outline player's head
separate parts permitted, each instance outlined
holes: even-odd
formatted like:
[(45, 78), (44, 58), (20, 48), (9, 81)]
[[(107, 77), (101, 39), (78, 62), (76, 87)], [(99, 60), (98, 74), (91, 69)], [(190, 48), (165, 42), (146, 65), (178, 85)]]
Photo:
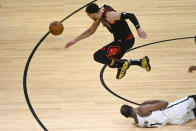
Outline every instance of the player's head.
[(96, 20), (98, 19), (98, 15), (99, 11), (100, 10), (98, 5), (94, 3), (92, 3), (88, 5), (86, 9), (86, 12), (91, 19)]
[(127, 118), (132, 116), (133, 108), (133, 107), (127, 105), (123, 105), (123, 107), (122, 105), (120, 111), (123, 116), (127, 117)]

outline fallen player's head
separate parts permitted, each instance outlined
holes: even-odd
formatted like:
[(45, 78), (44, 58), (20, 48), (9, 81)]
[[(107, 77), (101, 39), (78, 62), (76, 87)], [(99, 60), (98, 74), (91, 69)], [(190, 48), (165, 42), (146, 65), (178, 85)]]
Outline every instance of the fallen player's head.
[(133, 107), (127, 105), (123, 105), (123, 107), (122, 105), (120, 111), (123, 116), (127, 117), (127, 118), (132, 116), (133, 108)]

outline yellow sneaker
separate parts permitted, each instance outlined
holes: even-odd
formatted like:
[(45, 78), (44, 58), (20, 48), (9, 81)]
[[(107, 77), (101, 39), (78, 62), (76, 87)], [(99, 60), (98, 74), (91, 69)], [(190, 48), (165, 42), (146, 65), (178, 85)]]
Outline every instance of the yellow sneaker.
[(141, 66), (147, 70), (145, 71), (149, 72), (151, 69), (150, 62), (148, 56), (144, 56), (146, 57), (142, 58), (141, 62)]
[(127, 61), (125, 61), (122, 67), (123, 68), (119, 68), (116, 76), (117, 79), (121, 79), (125, 76), (126, 72), (130, 66), (130, 63)]

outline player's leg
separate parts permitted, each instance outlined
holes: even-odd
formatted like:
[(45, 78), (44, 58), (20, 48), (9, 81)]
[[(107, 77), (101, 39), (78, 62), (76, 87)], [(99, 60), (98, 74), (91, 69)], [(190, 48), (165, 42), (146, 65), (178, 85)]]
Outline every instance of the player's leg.
[[(120, 45), (120, 49), (119, 53), (114, 56), (116, 59), (121, 59), (127, 51), (128, 49), (132, 48), (133, 44), (134, 45), (135, 40), (136, 39), (132, 38), (128, 40), (120, 40), (115, 42), (119, 44), (117, 45)], [(130, 65), (134, 65), (141, 66), (141, 59), (137, 59), (135, 60), (131, 59), (127, 59), (130, 64)], [(125, 58), (124, 60), (126, 60)]]
[(190, 106), (190, 110), (191, 108), (192, 110), (196, 108), (196, 95), (192, 95), (188, 96), (190, 99), (192, 99), (192, 100), (194, 104), (190, 104), (193, 106)]
[[(123, 68), (118, 68), (118, 69), (117, 73), (116, 78), (119, 79), (123, 78), (125, 76), (126, 72), (129, 68), (131, 65), (135, 65), (140, 66), (144, 68), (148, 71), (152, 70), (151, 69), (150, 63), (148, 58), (146, 55), (144, 58), (135, 60), (131, 59), (121, 59), (127, 51), (128, 49), (132, 48), (133, 44), (134, 46), (135, 39), (133, 38), (129, 39), (119, 40), (113, 42), (113, 44), (118, 45), (116, 46), (120, 46), (120, 50), (116, 53), (112, 55), (114, 60), (120, 60), (120, 59), (124, 61), (125, 62)], [(113, 66), (111, 65), (110, 65), (111, 67)]]
[(94, 53), (94, 60), (97, 62), (108, 65), (109, 67), (116, 68), (121, 68), (123, 66), (124, 62), (124, 61), (119, 60), (115, 59), (115, 57), (114, 56), (120, 52), (120, 46), (116, 44), (113, 42), (105, 46), (101, 49), (100, 49)]
[(94, 53), (94, 59), (96, 62), (108, 65), (110, 65), (111, 61), (111, 60), (106, 57), (106, 54), (104, 50), (100, 49)]
[[(117, 54), (116, 58), (119, 59), (121, 59), (123, 56), (127, 51), (128, 50), (134, 45), (135, 39), (133, 38), (131, 39), (127, 39), (120, 41), (119, 46), (120, 44), (121, 50), (119, 54)], [(146, 71), (150, 71), (151, 70), (150, 61), (148, 57), (148, 56), (143, 57), (145, 58), (139, 59), (135, 59), (137, 60), (131, 59), (128, 60), (130, 64), (130, 65), (134, 65), (142, 67), (146, 69)]]
[(195, 105), (195, 106), (190, 106), (191, 111), (189, 111), (184, 117), (185, 122), (186, 121), (194, 119), (196, 119), (196, 100), (196, 95), (187, 96), (190, 98), (188, 99), (193, 99), (194, 100), (194, 104), (190, 103), (191, 105)]
[(94, 55), (94, 57), (95, 61), (96, 61), (103, 64), (107, 64), (109, 67), (114, 68), (118, 68), (118, 72), (117, 73), (116, 78), (119, 79), (123, 78), (125, 75), (127, 70), (129, 69), (130, 65), (138, 64), (139, 65), (140, 63), (136, 61), (140, 61), (141, 60), (136, 60), (131, 63), (127, 60), (125, 59), (121, 60), (122, 56), (123, 57), (127, 50), (133, 46), (131, 44), (132, 44), (134, 44), (134, 40), (133, 38), (132, 43), (122, 43), (122, 41), (115, 41), (105, 46), (101, 49), (97, 51)]
[(175, 109), (181, 109), (178, 111), (182, 113), (181, 114), (184, 112), (181, 110), (184, 110), (186, 112), (188, 112), (195, 108), (196, 105), (195, 100), (193, 97), (194, 96), (188, 96), (183, 98), (182, 98), (176, 101), (169, 104), (167, 108), (169, 109), (174, 107), (178, 107)]
[[(127, 59), (121, 59), (127, 51), (129, 49), (133, 46), (135, 40), (133, 37), (132, 39), (128, 41), (120, 40), (115, 41), (114, 43), (120, 47), (119, 50), (119, 52), (113, 55), (113, 60), (115, 61), (117, 60), (124, 61), (124, 66), (122, 68), (118, 68), (118, 69), (117, 73), (116, 78), (119, 79), (123, 78), (125, 75), (127, 70), (129, 69), (130, 65), (136, 65), (140, 66), (141, 65), (140, 62), (141, 64), (140, 60), (133, 60), (131, 61)], [(110, 67), (112, 68), (113, 66), (111, 65)]]
[(191, 111), (193, 111), (195, 118), (193, 119), (196, 119), (196, 108), (195, 108)]
[(167, 107), (169, 120), (168, 123), (173, 124), (182, 124), (191, 119), (194, 119), (195, 118), (193, 110), (195, 107), (195, 103), (194, 99), (189, 96), (187, 97), (185, 97), (178, 100), (169, 104)]
[(141, 67), (143, 67), (147, 72), (151, 71), (151, 67), (149, 58), (147, 57), (149, 56), (144, 56), (146, 57), (142, 58), (141, 63)]
[(192, 95), (188, 97), (191, 98), (194, 100), (195, 104), (194, 110), (193, 108), (192, 110), (194, 114), (196, 120), (196, 95)]
[(194, 99), (195, 103), (196, 103), (196, 95), (189, 95), (191, 96), (187, 96), (189, 97), (193, 99)]
[(184, 118), (180, 119), (179, 120), (177, 124), (183, 124), (189, 121), (190, 120), (196, 119), (195, 118), (195, 116), (193, 111), (192, 110), (188, 112), (182, 117)]
[[(132, 64), (133, 65), (141, 66), (141, 61), (142, 61), (141, 59), (135, 60), (121, 59), (127, 51), (128, 49), (132, 48), (132, 45), (133, 47), (135, 41), (134, 37), (128, 40), (117, 40), (113, 42), (114, 46), (120, 47), (119, 48), (117, 53), (113, 53), (112, 55), (113, 61), (120, 60), (120, 61), (124, 61), (124, 64), (122, 68), (118, 68), (118, 69), (117, 73), (116, 78), (119, 79), (123, 78), (125, 76), (126, 72)], [(110, 66), (111, 67), (113, 67), (112, 63)], [(111, 51), (110, 49), (109, 53)]]
[(101, 49), (94, 53), (94, 59), (95, 61), (100, 63), (105, 64), (112, 68), (117, 68), (121, 71), (120, 72), (117, 77), (117, 79), (119, 79), (123, 78), (125, 74), (127, 69), (129, 68), (129, 64), (128, 61), (121, 60), (117, 60), (114, 56), (120, 52), (120, 47), (118, 43), (115, 43), (113, 42), (105, 46)]

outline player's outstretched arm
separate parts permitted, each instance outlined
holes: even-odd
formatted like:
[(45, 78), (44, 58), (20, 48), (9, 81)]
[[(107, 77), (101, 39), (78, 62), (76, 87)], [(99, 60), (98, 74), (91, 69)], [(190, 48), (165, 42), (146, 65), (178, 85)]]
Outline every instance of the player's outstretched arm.
[(101, 21), (98, 20), (94, 21), (90, 28), (85, 31), (77, 37), (74, 39), (68, 42), (65, 46), (65, 48), (68, 48), (73, 45), (79, 41), (88, 37), (92, 35), (97, 29), (100, 23), (100, 22)]

